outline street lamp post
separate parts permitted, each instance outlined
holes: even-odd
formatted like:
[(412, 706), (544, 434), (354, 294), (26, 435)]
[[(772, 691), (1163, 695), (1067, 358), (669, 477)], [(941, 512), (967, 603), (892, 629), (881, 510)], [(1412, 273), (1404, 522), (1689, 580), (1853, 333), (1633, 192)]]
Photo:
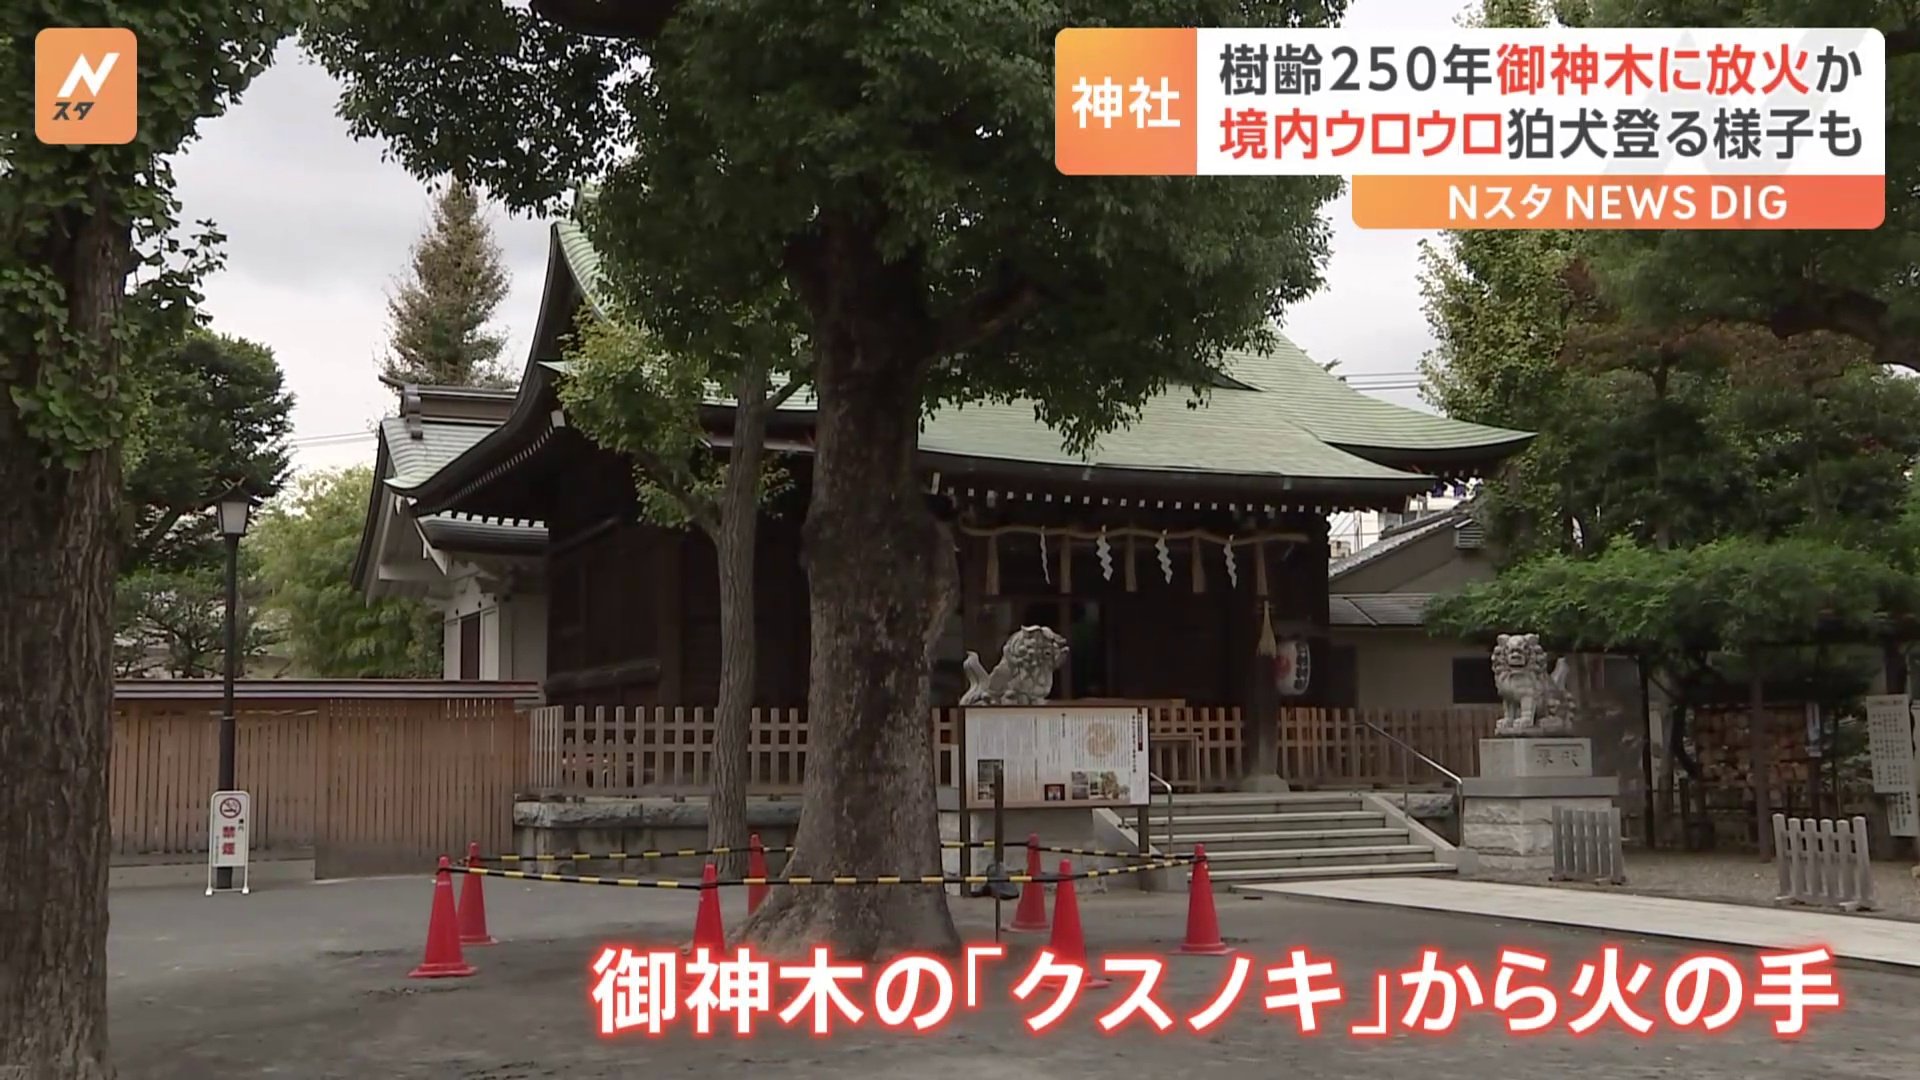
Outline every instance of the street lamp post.
[[(223, 702), (219, 731), (218, 791), (235, 790), (235, 719), (234, 696), (239, 648), (237, 618), (238, 594), (238, 545), (248, 526), (253, 500), (243, 491), (237, 488), (221, 498), (216, 507), (218, 526), (226, 545), (225, 592)], [(220, 889), (232, 888), (232, 867), (217, 868), (216, 887)]]

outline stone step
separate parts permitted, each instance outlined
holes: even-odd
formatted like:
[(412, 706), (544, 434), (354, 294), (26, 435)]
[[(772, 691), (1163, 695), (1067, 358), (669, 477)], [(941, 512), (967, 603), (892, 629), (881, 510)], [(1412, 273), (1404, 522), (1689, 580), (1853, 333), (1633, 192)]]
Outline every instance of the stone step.
[(1210, 865), (1287, 867), (1432, 861), (1432, 850), (1419, 844), (1381, 844), (1338, 847), (1300, 848), (1266, 848), (1236, 851), (1208, 852)]
[[(1251, 812), (1282, 812), (1356, 809), (1362, 807), (1361, 796), (1351, 791), (1326, 791), (1283, 794), (1263, 793), (1230, 793), (1179, 795), (1171, 802), (1172, 809), (1175, 814)], [(1169, 804), (1163, 796), (1152, 799), (1150, 806), (1153, 812), (1162, 815), (1167, 813)]]
[(1457, 869), (1453, 866), (1436, 862), (1407, 862), (1367, 864), (1273, 868), (1210, 869), (1211, 880), (1233, 892), (1235, 885), (1268, 882), (1333, 878), (1417, 875), (1453, 875)]
[[(1175, 815), (1170, 821), (1176, 838), (1184, 832), (1220, 832), (1308, 830), (1336, 827), (1377, 827), (1385, 824), (1385, 815), (1377, 811), (1362, 809), (1266, 813), (1252, 812), (1209, 814)], [(1149, 818), (1150, 828), (1155, 836), (1165, 836), (1169, 827), (1169, 819), (1162, 813)]]
[[(1383, 843), (1407, 843), (1409, 836), (1407, 829), (1383, 826), (1370, 828), (1290, 829), (1235, 832), (1175, 833), (1172, 840), (1173, 850), (1188, 855), (1196, 844), (1204, 844), (1211, 855), (1234, 851), (1264, 849), (1334, 847)], [(1159, 837), (1161, 847), (1166, 848), (1165, 837)]]

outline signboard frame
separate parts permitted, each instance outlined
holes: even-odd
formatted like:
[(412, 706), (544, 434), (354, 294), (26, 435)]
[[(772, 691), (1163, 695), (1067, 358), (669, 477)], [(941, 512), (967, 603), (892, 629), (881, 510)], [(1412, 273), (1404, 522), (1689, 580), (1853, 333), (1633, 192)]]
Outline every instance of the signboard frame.
[(990, 810), (994, 804), (994, 777), (1000, 777), (1005, 809), (1084, 809), (1146, 806), (1150, 801), (1148, 709), (1129, 706), (1075, 706), (1068, 702), (1033, 706), (968, 706), (963, 714), (961, 775), (956, 778), (966, 810)]
[(1916, 806), (1916, 764), (1911, 699), (1905, 694), (1868, 695), (1860, 700), (1867, 722), (1873, 791), (1884, 798), (1890, 835), (1901, 837), (1920, 836), (1920, 808)]
[(216, 889), (217, 871), (221, 868), (236, 868), (241, 882), (239, 893), (250, 894), (250, 840), (251, 798), (248, 792), (242, 790), (214, 791), (209, 800), (209, 818), (207, 878), (206, 895), (211, 896), (217, 891), (232, 892), (232, 888)]

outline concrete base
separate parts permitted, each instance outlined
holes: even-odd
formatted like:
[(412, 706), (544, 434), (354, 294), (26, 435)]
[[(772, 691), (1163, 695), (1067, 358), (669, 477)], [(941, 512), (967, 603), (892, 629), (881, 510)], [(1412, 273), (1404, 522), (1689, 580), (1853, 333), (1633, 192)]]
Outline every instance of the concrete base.
[(1556, 797), (1495, 798), (1470, 796), (1465, 800), (1464, 845), (1476, 852), (1481, 870), (1548, 874), (1553, 867), (1552, 816), (1555, 807), (1575, 809), (1608, 809), (1614, 805), (1611, 797)]
[(1619, 790), (1618, 777), (1592, 777), (1591, 741), (1583, 737), (1505, 737), (1480, 740), (1482, 775), (1463, 781), (1462, 846), (1475, 852), (1481, 871), (1547, 876), (1553, 868), (1552, 818), (1555, 808), (1610, 809)]
[[(575, 801), (525, 801), (514, 804), (515, 850), (516, 854), (636, 852), (652, 850), (701, 849), (707, 847), (707, 809), (705, 799), (639, 798), (599, 798)], [(562, 872), (592, 875), (616, 873), (644, 877), (699, 877), (705, 857), (570, 861), (559, 865)], [(796, 800), (750, 800), (746, 808), (747, 825), (768, 848), (789, 846), (798, 823), (800, 800)], [(784, 865), (784, 855), (769, 856), (769, 869), (777, 876)], [(527, 863), (526, 869), (550, 869), (552, 864)]]

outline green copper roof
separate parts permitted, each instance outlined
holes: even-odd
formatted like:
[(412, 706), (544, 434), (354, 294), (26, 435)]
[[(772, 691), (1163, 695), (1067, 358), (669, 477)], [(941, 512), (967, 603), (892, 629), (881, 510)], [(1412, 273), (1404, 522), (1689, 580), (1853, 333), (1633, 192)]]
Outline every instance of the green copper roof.
[[(1232, 352), (1223, 358), (1225, 374), (1244, 388), (1214, 388), (1205, 407), (1189, 409), (1190, 389), (1176, 386), (1147, 403), (1135, 424), (1104, 436), (1086, 457), (1067, 453), (1058, 434), (1037, 421), (1031, 402), (981, 403), (943, 410), (926, 422), (920, 446), (929, 452), (1033, 463), (1358, 481), (1419, 481), (1423, 475), (1378, 462), (1439, 452), (1496, 458), (1518, 450), (1530, 434), (1462, 422), (1366, 396), (1330, 373), (1277, 333), (1270, 352)], [(570, 273), (595, 311), (604, 311), (600, 258), (576, 221), (558, 222), (555, 236)], [(802, 391), (785, 403), (784, 410), (807, 411), (815, 407), (811, 393)], [(708, 389), (709, 404), (733, 403), (717, 383)], [(564, 374), (565, 363), (548, 363), (556, 373)]]
[(1031, 403), (975, 404), (942, 410), (926, 422), (920, 441), (922, 451), (1043, 464), (1075, 464), (1173, 472), (1287, 476), (1319, 479), (1412, 480), (1416, 475), (1377, 464), (1330, 446), (1279, 412), (1272, 393), (1215, 389), (1205, 407), (1188, 409), (1188, 392), (1177, 388), (1148, 401), (1134, 425), (1104, 434), (1084, 458), (1064, 449), (1060, 435), (1037, 420)]
[(1321, 440), (1340, 446), (1386, 450), (1425, 451), (1489, 448), (1526, 442), (1530, 433), (1469, 423), (1401, 406), (1363, 394), (1329, 372), (1282, 335), (1276, 335), (1276, 344), (1269, 353), (1234, 352), (1224, 359), (1228, 373), (1240, 381), (1275, 394), (1277, 409)]
[(394, 469), (388, 483), (405, 488), (413, 487), (426, 480), (498, 426), (498, 422), (439, 419), (421, 419), (419, 438), (415, 438), (409, 431), (404, 417), (389, 417), (381, 420), (381, 433)]

